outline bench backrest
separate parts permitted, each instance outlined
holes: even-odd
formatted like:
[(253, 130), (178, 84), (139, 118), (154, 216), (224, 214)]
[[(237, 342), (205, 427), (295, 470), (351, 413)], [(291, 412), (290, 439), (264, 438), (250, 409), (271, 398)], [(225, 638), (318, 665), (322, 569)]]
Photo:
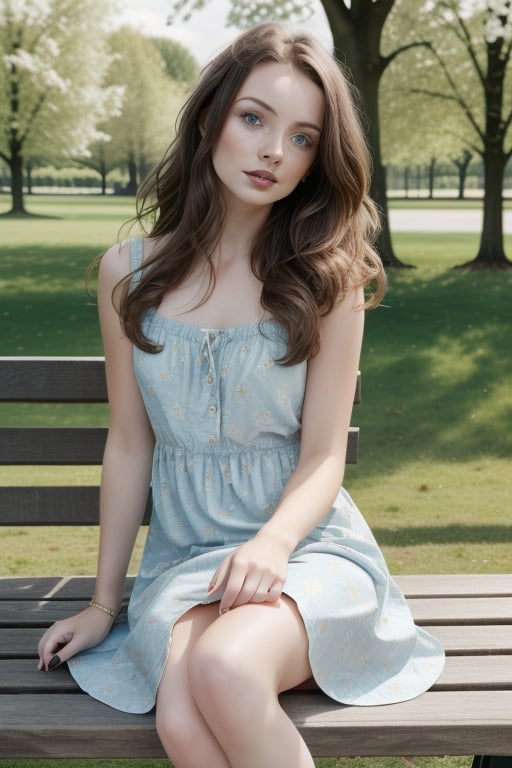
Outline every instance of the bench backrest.
[[(107, 395), (103, 357), (0, 357), (0, 402), (11, 403), (9, 423), (13, 423), (17, 403), (107, 403)], [(88, 466), (101, 464), (107, 431), (106, 427), (73, 425), (74, 420), (71, 412), (65, 419), (71, 426), (0, 426), (0, 465), (29, 467), (43, 465), (73, 465)], [(23, 485), (2, 485), (0, 489), (0, 525), (89, 525), (98, 523), (99, 485)], [(358, 428), (350, 428), (346, 463), (356, 463), (358, 451)], [(360, 377), (358, 377), (354, 402), (360, 402)]]

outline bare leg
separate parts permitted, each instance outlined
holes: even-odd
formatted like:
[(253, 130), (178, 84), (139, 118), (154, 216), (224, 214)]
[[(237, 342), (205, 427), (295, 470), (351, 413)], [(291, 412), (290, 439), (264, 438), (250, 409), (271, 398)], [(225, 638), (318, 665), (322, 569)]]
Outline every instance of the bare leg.
[(232, 768), (314, 768), (313, 760), (302, 738), (279, 704), (278, 693), (302, 682), (312, 675), (308, 659), (308, 642), (304, 625), (294, 602), (283, 596), (278, 602), (270, 604), (248, 604), (236, 608), (214, 621), (202, 632), (189, 656), (189, 672), (190, 694)]
[(189, 687), (188, 666), (190, 654), (197, 640), (209, 625), (218, 618), (218, 605), (200, 605), (188, 611), (174, 626), (169, 656), (157, 694), (156, 722), (158, 735), (168, 756), (177, 768), (229, 768), (229, 762), (192, 698)]

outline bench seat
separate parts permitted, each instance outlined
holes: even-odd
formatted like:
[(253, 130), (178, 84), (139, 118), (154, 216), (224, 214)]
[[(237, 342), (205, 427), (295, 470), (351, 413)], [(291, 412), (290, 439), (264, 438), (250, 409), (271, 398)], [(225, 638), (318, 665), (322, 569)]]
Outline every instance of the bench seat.
[[(282, 695), (283, 706), (301, 731), (315, 757), (473, 754), (512, 755), (512, 574), (506, 575), (473, 575), (403, 576), (396, 579), (406, 596), (416, 621), (439, 638), (447, 651), (446, 668), (436, 685), (427, 693), (412, 701), (379, 707), (346, 707), (338, 704), (316, 690), (293, 691)], [(165, 756), (155, 733), (154, 714), (130, 715), (113, 710), (81, 693), (65, 667), (50, 673), (37, 672), (37, 643), (44, 627), (86, 605), (93, 585), (93, 578), (77, 577), (73, 578), (6, 578), (0, 580), (0, 758), (161, 758)]]

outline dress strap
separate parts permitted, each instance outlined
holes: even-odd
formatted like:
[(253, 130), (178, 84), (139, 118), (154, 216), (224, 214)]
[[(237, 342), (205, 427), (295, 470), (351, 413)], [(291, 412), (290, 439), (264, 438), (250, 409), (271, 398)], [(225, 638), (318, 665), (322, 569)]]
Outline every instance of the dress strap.
[(144, 241), (142, 237), (131, 238), (129, 243), (130, 261), (130, 270), (135, 273), (132, 277), (130, 285), (131, 291), (136, 287), (140, 280), (142, 275), (143, 251), (143, 245)]

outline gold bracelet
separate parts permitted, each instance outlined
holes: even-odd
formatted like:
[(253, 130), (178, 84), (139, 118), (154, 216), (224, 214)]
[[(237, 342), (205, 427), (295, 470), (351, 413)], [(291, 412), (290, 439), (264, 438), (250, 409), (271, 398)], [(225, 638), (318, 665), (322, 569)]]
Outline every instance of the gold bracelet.
[(110, 608), (105, 606), (97, 601), (91, 600), (89, 604), (90, 606), (95, 608), (110, 616), (115, 619), (118, 615), (118, 611), (116, 611)]

